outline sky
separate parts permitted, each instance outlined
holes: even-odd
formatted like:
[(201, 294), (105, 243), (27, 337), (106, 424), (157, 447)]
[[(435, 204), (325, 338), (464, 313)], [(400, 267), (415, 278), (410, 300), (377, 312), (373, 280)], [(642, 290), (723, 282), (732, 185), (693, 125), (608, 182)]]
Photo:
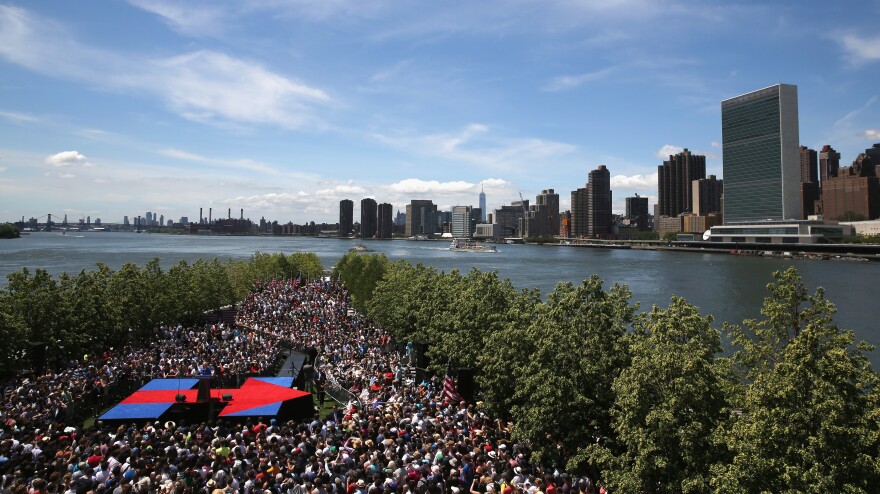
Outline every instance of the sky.
[(113, 223), (152, 211), (173, 219), (198, 217), (198, 208), (213, 208), (215, 217), (244, 209), (246, 218), (297, 222), (338, 222), (339, 200), (353, 199), (357, 219), (360, 199), (370, 197), (401, 210), (412, 199), (430, 199), (441, 208), (478, 204), (478, 193), (484, 188), (490, 210), (550, 188), (560, 194), (561, 209), (570, 207), (570, 191), (585, 185), (589, 171), (605, 164), (611, 172), (614, 212), (624, 212), (624, 199), (637, 193), (656, 203), (656, 172), (664, 157), (683, 148), (707, 156), (707, 172), (722, 177), (720, 101), (780, 82), (798, 85), (800, 142), (815, 149), (830, 143), (848, 164), (880, 138), (880, 0), (849, 1), (521, 0), (431, 2), (403, 0), (110, 0), (98, 2), (0, 2), (0, 221), (67, 214), (71, 222), (86, 216)]

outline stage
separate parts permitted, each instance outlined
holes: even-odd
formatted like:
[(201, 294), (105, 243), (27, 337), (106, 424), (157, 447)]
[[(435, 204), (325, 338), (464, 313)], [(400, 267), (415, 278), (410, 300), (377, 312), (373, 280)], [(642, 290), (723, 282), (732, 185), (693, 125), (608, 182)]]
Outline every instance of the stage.
[(216, 418), (241, 419), (261, 417), (265, 419), (274, 418), (280, 421), (293, 420), (304, 420), (314, 415), (313, 401), (310, 393), (291, 388), (294, 379), (290, 377), (255, 377), (247, 379), (238, 389), (220, 388), (211, 388), (209, 378), (153, 379), (98, 418), (103, 421), (165, 421), (169, 420), (195, 422)]

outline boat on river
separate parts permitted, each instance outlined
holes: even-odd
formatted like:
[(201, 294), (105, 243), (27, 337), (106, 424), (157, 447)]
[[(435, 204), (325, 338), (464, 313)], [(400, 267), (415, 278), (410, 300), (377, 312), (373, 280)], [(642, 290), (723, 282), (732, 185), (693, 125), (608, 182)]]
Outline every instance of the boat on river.
[(464, 238), (454, 238), (450, 245), (449, 250), (454, 251), (481, 252), (497, 252), (495, 246), (478, 243), (470, 239)]

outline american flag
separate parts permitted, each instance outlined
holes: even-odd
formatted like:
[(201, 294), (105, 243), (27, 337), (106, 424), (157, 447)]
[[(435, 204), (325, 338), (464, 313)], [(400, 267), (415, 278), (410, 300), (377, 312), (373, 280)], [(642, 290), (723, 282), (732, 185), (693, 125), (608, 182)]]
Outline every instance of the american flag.
[(444, 380), (444, 388), (442, 394), (443, 398), (451, 402), (460, 402), (464, 399), (458, 394), (456, 384), (451, 374), (451, 367), (447, 365), (447, 368)]

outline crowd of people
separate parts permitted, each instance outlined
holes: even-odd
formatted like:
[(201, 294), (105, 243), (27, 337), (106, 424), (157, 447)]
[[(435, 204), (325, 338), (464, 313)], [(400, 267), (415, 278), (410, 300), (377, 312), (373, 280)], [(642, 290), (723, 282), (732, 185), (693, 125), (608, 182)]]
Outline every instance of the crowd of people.
[[(187, 493), (404, 494), (582, 494), (602, 492), (586, 477), (574, 478), (532, 461), (528, 446), (511, 441), (508, 425), (474, 404), (445, 396), (442, 377), (420, 382), (407, 378), (405, 353), (397, 352), (391, 336), (350, 309), (345, 287), (333, 281), (274, 280), (260, 283), (241, 306), (234, 326), (212, 325), (196, 328), (164, 327), (153, 344), (81, 358), (63, 369), (10, 382), (4, 391), (0, 443), (0, 493)], [(107, 388), (122, 376), (148, 378), (265, 371), (286, 346), (317, 349), (316, 377), (348, 390), (350, 398), (319, 418), (304, 422), (255, 419), (242, 422), (219, 420), (202, 423), (162, 423), (111, 425), (100, 422), (86, 428), (66, 420), (63, 411), (99, 382)]]

